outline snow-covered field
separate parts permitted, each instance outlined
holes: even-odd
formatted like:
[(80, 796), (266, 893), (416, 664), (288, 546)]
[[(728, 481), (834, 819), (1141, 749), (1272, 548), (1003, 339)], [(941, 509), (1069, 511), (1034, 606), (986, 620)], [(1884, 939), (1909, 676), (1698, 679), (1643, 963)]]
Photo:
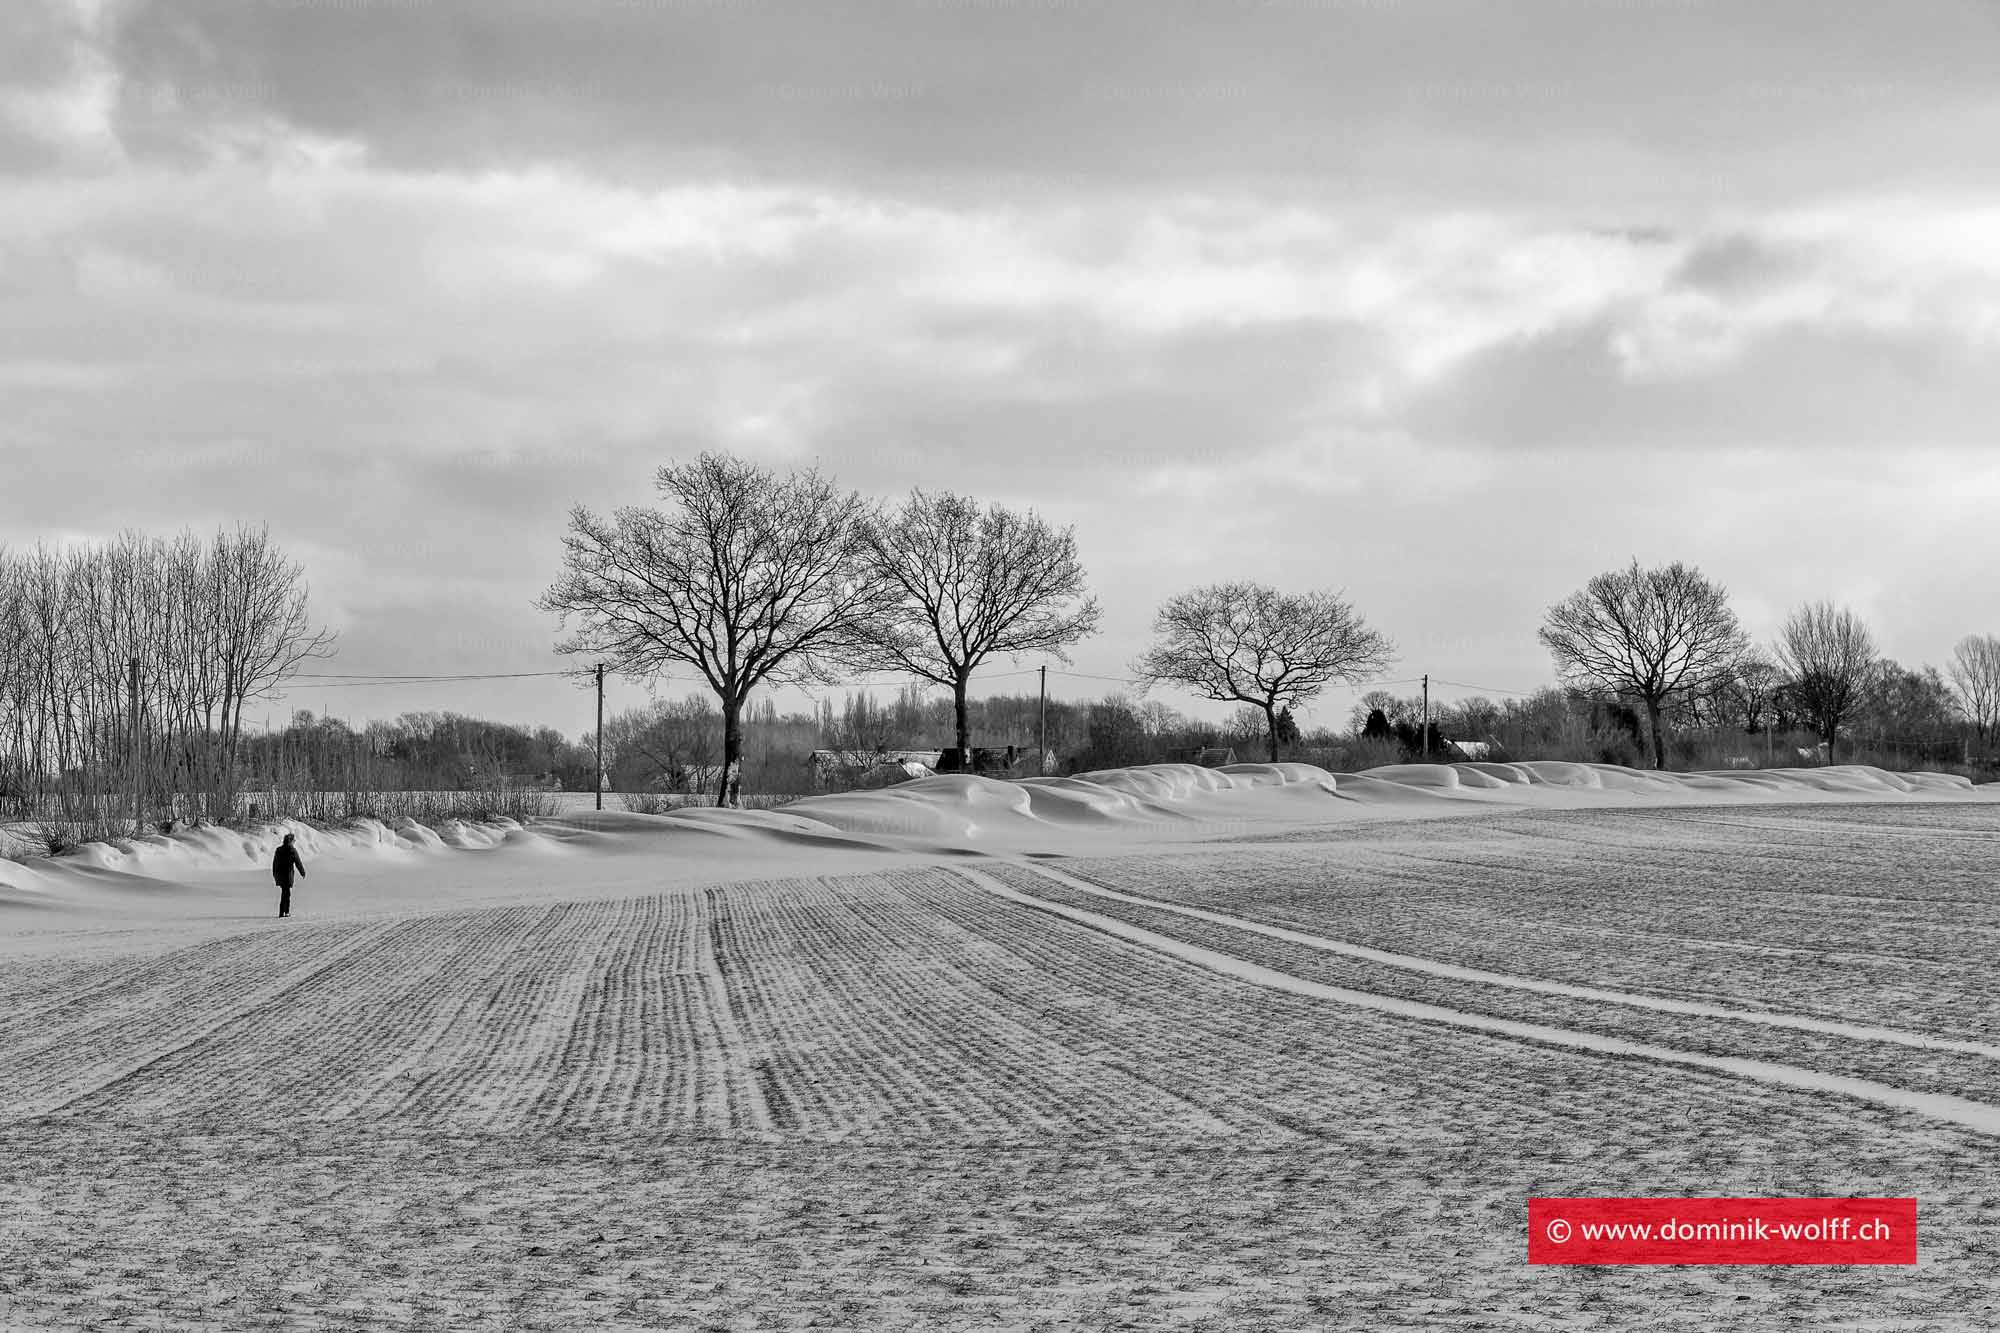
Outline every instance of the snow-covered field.
[[(1396, 769), (1336, 778), (1297, 765), (1151, 769), (1013, 785), (955, 776), (758, 812), (571, 813), (528, 829), (298, 831), (310, 871), (281, 923), (264, 867), (276, 836), (201, 831), (0, 871), (0, 1328), (1714, 1328), (1959, 1328), (2000, 1326), (2000, 981), (2000, 793), (1852, 768), (1680, 777), (1557, 764)], [(1523, 1215), (1529, 1194), (1917, 1195), (1924, 1229), (1918, 1268), (1528, 1268)]]

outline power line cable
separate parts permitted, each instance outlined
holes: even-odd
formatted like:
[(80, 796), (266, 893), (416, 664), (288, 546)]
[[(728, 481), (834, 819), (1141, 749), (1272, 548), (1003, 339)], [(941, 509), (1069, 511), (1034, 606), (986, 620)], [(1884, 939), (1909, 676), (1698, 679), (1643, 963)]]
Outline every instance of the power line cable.
[(531, 672), (493, 673), (439, 673), (424, 675), (376, 675), (357, 673), (297, 673), (286, 678), (290, 680), (320, 680), (356, 684), (383, 682), (429, 683), (445, 681), (558, 677), (589, 673), (587, 668), (580, 672), (575, 670)]
[(1507, 694), (1522, 697), (1531, 697), (1540, 691), (1525, 691), (1473, 684), (1449, 680), (1435, 676), (1431, 679), (1436, 683), (1450, 685), (1461, 688), (1476, 690), (1487, 693)]

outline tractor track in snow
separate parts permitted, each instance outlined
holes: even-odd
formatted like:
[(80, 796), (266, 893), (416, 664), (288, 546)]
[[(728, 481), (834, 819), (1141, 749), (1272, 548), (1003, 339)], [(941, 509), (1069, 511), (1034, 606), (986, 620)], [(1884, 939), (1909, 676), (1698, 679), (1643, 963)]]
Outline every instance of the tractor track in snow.
[[(1478, 1014), (1444, 1006), (1318, 982), (1097, 913), (1045, 899), (1011, 887), (984, 872), (961, 866), (952, 872), (991, 893), (1043, 911), (1077, 925), (1254, 985), (1308, 997), (1516, 1039), (1602, 1054), (1709, 1070), (1772, 1086), (1847, 1097), (1914, 1112), (1989, 1136), (2000, 1137), (2000, 1106), (1948, 1094), (1922, 1092), (1879, 1081), (1818, 1072), (1772, 1061), (1706, 1054), (1552, 1025)], [(1097, 888), (1035, 864), (1027, 869), (1078, 890), (1298, 942), (1318, 938)]]
[(1441, 978), (1689, 1016), (1741, 1021), (1859, 1040), (1877, 1041), (2000, 1060), (2000, 1046), (1918, 1033), (1893, 1028), (1820, 1019), (1767, 1010), (1742, 1009), (1492, 971), (1361, 945), (1101, 886), (1040, 864), (1027, 866), (1034, 873), (1081, 892), (1270, 937), (1290, 943)]

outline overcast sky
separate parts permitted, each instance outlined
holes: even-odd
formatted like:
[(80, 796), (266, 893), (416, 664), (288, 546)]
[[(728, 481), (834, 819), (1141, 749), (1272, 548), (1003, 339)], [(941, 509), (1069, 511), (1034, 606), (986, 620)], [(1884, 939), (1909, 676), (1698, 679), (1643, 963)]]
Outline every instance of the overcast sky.
[[(1164, 596), (1225, 577), (1343, 590), (1401, 649), (1396, 672), (1528, 690), (1552, 678), (1534, 631), (1545, 608), (1609, 566), (1684, 559), (1725, 584), (1755, 638), (1808, 597), (1851, 603), (1898, 660), (1942, 663), (1959, 636), (2000, 629), (2000, 7), (1991, 0), (1536, 0), (1241, 0), (1181, 5), (1070, 0), (215, 0), (7, 0), (0, 21), (0, 543), (265, 522), (308, 570), (317, 611), (342, 634), (337, 670), (383, 674), (553, 670), (556, 626), (531, 603), (556, 574), (566, 509), (650, 501), (654, 468), (712, 447), (823, 470), (872, 495), (945, 487), (1073, 522), (1105, 619), (1074, 670), (1123, 676)], [(440, 706), (582, 732), (589, 703), (559, 680), (292, 693), (283, 704), (365, 717)], [(1110, 682), (1056, 677), (1057, 696), (1098, 696)], [(1339, 726), (1353, 696), (1333, 693), (1313, 716)]]

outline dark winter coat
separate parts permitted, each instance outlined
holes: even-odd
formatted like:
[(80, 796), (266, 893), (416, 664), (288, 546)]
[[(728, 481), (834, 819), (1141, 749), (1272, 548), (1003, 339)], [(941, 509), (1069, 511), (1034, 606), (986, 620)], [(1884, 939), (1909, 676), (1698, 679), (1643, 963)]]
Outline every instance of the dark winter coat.
[(288, 889), (293, 886), (295, 872), (302, 878), (305, 874), (305, 869), (296, 847), (291, 844), (281, 844), (274, 855), (272, 866), (272, 871), (276, 885)]

